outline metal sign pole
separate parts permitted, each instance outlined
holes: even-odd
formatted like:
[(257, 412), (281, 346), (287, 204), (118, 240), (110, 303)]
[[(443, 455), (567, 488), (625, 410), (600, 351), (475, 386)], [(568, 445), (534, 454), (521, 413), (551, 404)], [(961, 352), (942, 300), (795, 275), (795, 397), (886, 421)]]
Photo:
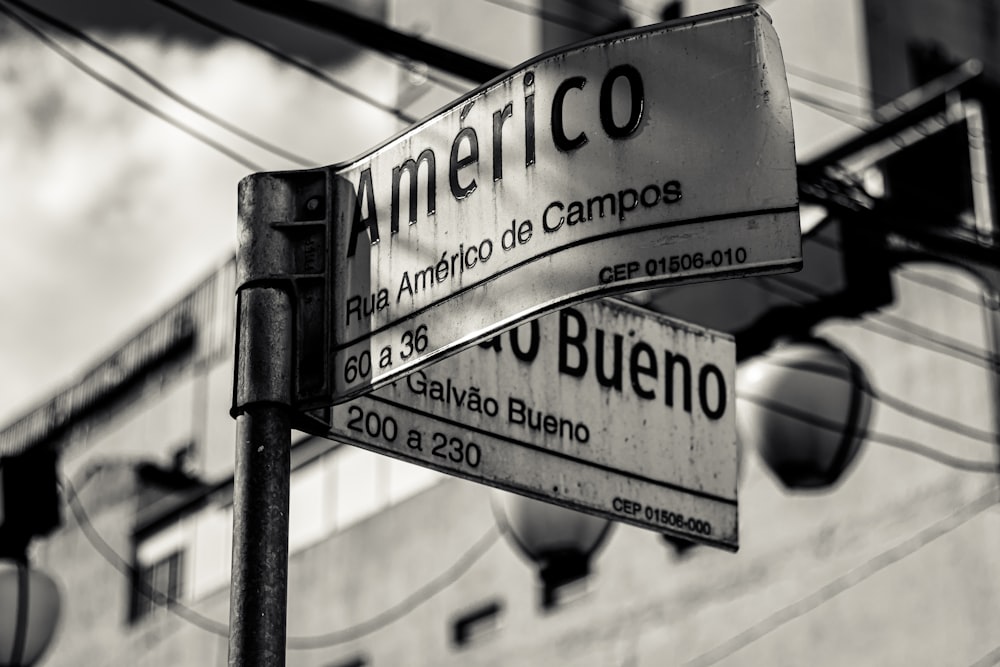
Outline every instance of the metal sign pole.
[(291, 430), (290, 425), (291, 354), (293, 329), (291, 299), (284, 291), (271, 287), (252, 287), (240, 292), (238, 302), (238, 339), (235, 413), (237, 421), (236, 461), (234, 475), (234, 517), (229, 658), (229, 665), (284, 665), (286, 620)]
[(287, 245), (275, 234), (270, 220), (292, 217), (282, 208), (289, 203), (281, 179), (259, 179), (252, 176), (240, 183), (239, 230), (240, 246), (237, 259), (237, 341), (232, 415), (237, 419), (234, 485), (229, 661), (230, 666), (285, 665), (290, 468), (294, 339), (295, 333), (293, 284), (274, 275), (287, 255)]

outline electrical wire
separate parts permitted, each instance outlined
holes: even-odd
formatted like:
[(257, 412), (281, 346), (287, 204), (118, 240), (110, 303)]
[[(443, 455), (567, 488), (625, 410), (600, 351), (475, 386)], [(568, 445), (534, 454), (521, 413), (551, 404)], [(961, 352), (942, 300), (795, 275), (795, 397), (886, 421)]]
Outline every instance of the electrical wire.
[[(868, 318), (860, 319), (857, 325), (874, 333), (916, 346), (976, 365), (987, 370), (993, 370), (995, 363), (987, 351), (969, 346), (958, 340), (912, 323), (907, 320), (885, 313), (879, 313), (880, 320)], [(805, 305), (799, 298), (805, 296), (821, 299), (825, 296), (794, 285), (795, 279), (785, 277), (781, 279), (766, 277), (752, 283), (759, 289), (778, 295), (797, 305)], [(794, 297), (778, 288), (779, 285), (785, 288), (797, 290), (802, 293)]]
[(75, 27), (37, 8), (31, 6), (19, 0), (3, 0), (7, 5), (12, 5), (45, 23), (79, 39), (120, 64), (156, 90), (177, 103), (224, 129), (257, 146), (287, 160), (306, 167), (315, 166), (316, 162), (302, 157), (264, 140), (249, 132), (240, 128), (182, 96), (167, 86), (129, 59)]
[[(922, 456), (956, 469), (968, 472), (987, 473), (1000, 473), (1000, 466), (995, 462), (975, 461), (952, 456), (920, 443), (893, 435), (880, 433), (866, 429), (858, 433), (867, 441), (875, 442)], [(843, 431), (843, 426), (838, 422), (786, 405), (765, 397), (747, 393), (739, 393), (738, 398), (755, 404), (768, 410), (810, 425), (838, 434)]]
[(971, 665), (969, 667), (994, 667), (1000, 663), (1000, 646), (998, 646)]
[(321, 82), (339, 91), (355, 98), (408, 124), (414, 123), (417, 119), (404, 111), (380, 101), (334, 78), (314, 65), (289, 55), (265, 43), (210, 19), (172, 0), (151, 0), (151, 1), (187, 18), (191, 21), (222, 35), (245, 42), (269, 54), (278, 60), (300, 70)]
[(251, 160), (169, 115), (98, 72), (62, 46), (41, 29), (0, 1), (0, 13), (7, 16), (57, 54), (82, 72), (140, 108), (155, 116), (252, 171), (261, 171), (262, 167)]
[[(879, 320), (864, 319), (862, 323), (869, 323), (878, 322), (919, 338), (948, 351), (951, 356), (975, 363), (989, 369), (994, 365), (987, 351), (967, 345), (962, 341), (953, 337), (945, 335), (923, 326), (915, 324), (903, 318), (884, 312), (879, 312)], [(813, 291), (808, 284), (794, 277), (786, 276), (764, 278), (765, 281), (778, 282), (800, 292), (803, 296), (820, 299), (825, 297)]]
[(661, 20), (659, 17), (652, 14), (645, 8), (640, 8), (631, 3), (623, 1), (619, 3), (621, 7), (632, 14), (655, 23)]
[(68, 478), (62, 477), (59, 482), (66, 494), (69, 506), (84, 535), (100, 556), (137, 588), (138, 592), (149, 599), (155, 604), (166, 607), (182, 619), (203, 630), (221, 636), (228, 637), (229, 632), (228, 624), (213, 620), (185, 605), (174, 597), (157, 590), (141, 578), (134, 567), (115, 550), (97, 531), (84, 507), (74, 486)]
[[(552, 24), (588, 34), (593, 34), (593, 26), (584, 22), (578, 22), (568, 16), (549, 11), (515, 0), (484, 0), (488, 3), (508, 9), (521, 14), (541, 19)], [(592, 10), (588, 10), (594, 17), (605, 18)]]
[[(457, 581), (496, 543), (503, 531), (499, 526), (493, 525), (453, 563), (438, 575), (398, 603), (371, 618), (346, 628), (314, 636), (287, 636), (286, 647), (292, 650), (303, 650), (327, 647), (351, 641), (372, 633), (403, 617)], [(190, 608), (175, 597), (157, 590), (137, 576), (137, 570), (112, 547), (97, 531), (79, 497), (77, 490), (68, 478), (61, 478), (60, 483), (66, 493), (68, 503), (84, 535), (99, 555), (137, 587), (138, 592), (160, 606), (164, 606), (182, 619), (203, 630), (224, 637), (230, 636), (228, 624), (218, 622)], [(99, 463), (86, 472), (81, 488), (106, 467), (108, 463)], [(130, 461), (121, 464), (135, 465)]]
[(872, 122), (871, 118), (858, 109), (848, 107), (826, 98), (789, 87), (789, 94), (791, 98), (797, 100), (834, 119), (866, 131), (873, 129), (876, 123)]
[[(876, 400), (897, 411), (908, 416), (951, 432), (956, 435), (960, 435), (992, 445), (998, 445), (998, 434), (973, 427), (940, 414), (929, 411), (879, 390), (869, 384), (859, 388)], [(763, 356), (761, 363), (842, 379), (844, 375), (836, 370), (819, 364), (805, 364), (797, 362), (793, 363)]]
[(765, 617), (743, 631), (686, 663), (690, 667), (709, 667), (729, 657), (787, 624), (815, 610), (827, 602), (862, 583), (878, 573), (910, 556), (936, 540), (956, 530), (997, 503), (997, 487), (992, 487), (985, 493), (959, 508), (954, 512), (851, 570), (843, 574), (811, 593)]
[[(985, 298), (982, 292), (972, 290), (958, 286), (947, 280), (921, 272), (906, 266), (900, 266), (896, 271), (896, 275), (903, 279), (935, 289), (981, 307), (985, 304)], [(842, 244), (832, 239), (820, 236), (814, 236), (810, 240), (815, 244), (840, 252), (844, 251)]]
[(347, 628), (311, 637), (287, 637), (288, 648), (299, 649), (311, 649), (327, 647), (355, 640), (371, 633), (395, 621), (409, 613), (438, 593), (450, 586), (469, 570), (493, 545), (503, 532), (495, 524), (454, 563), (446, 570), (397, 604), (368, 620)]
[[(183, 6), (170, 2), (159, 2), (151, 0), (173, 11), (206, 28), (223, 35), (241, 40), (295, 67), (301, 68), (318, 69), (306, 62), (292, 58), (281, 52), (275, 53), (276, 49), (264, 43), (209, 19), (205, 15)], [(414, 61), (398, 54), (387, 53), (376, 49), (367, 49), (373, 53), (392, 61), (409, 72), (418, 74), (439, 85), (448, 88), (457, 93), (465, 93), (470, 89), (430, 70), (424, 71), (414, 66)], [(347, 91), (339, 86), (347, 84), (335, 84), (323, 79), (323, 83), (334, 86), (338, 91), (353, 94), (356, 90)], [(316, 72), (305, 70), (312, 76), (316, 76)]]
[(789, 63), (785, 63), (785, 68), (787, 73), (833, 90), (847, 93), (866, 101), (875, 96), (874, 91), (831, 76), (827, 75), (799, 66)]
[[(821, 96), (790, 88), (789, 92), (791, 97), (839, 121), (864, 130), (870, 130), (873, 125), (870, 116), (863, 111), (842, 104)], [(540, 9), (515, 0), (485, 0), (487, 2), (564, 27), (587, 33), (592, 32), (592, 27), (586, 24), (575, 21), (569, 17)], [(624, 8), (637, 12), (627, 6)]]
[(914, 283), (929, 287), (979, 306), (985, 306), (985, 298), (983, 293), (958, 286), (946, 280), (904, 267), (896, 273), (902, 278)]

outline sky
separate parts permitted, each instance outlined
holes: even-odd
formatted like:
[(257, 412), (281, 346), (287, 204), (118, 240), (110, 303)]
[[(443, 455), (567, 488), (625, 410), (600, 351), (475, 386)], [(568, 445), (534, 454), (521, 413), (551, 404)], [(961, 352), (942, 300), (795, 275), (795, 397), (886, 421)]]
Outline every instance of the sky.
[[(0, 13), (0, 286), (0, 425), (9, 423), (84, 373), (236, 252), (236, 183), (251, 171), (302, 168), (299, 164), (259, 148), (191, 113), (97, 50), (46, 28), (69, 53), (121, 88), (204, 135), (238, 157), (225, 155), (146, 111), (77, 68), (7, 16)], [(281, 62), (260, 49), (200, 27), (154, 1), (73, 3), (62, 0), (33, 0), (29, 3), (83, 30), (185, 98), (247, 132), (301, 156), (314, 166), (336, 163), (359, 155), (405, 127), (397, 118)], [(793, 92), (849, 108), (865, 103), (850, 86), (864, 84), (857, 30), (829, 31), (829, 25), (857, 25), (857, 0), (772, 0), (765, 4), (781, 39)], [(271, 43), (284, 52), (311, 60), (333, 77), (388, 105), (394, 105), (398, 82), (419, 94), (422, 79), (391, 61), (324, 34), (297, 27), (228, 0), (213, 0), (191, 5), (206, 16)], [(858, 116), (797, 102), (793, 106), (799, 154), (804, 158), (857, 132)], [(467, 51), (513, 68), (506, 53), (484, 51), (489, 21), (469, 28)], [(626, 3), (637, 23), (650, 23), (661, 3), (649, 0)], [(416, 104), (415, 115), (426, 113), (429, 104), (459, 93), (438, 88)], [(686, 13), (699, 13), (732, 4), (713, 0), (688, 0)], [(493, 11), (514, 11), (497, 2), (483, 2)]]

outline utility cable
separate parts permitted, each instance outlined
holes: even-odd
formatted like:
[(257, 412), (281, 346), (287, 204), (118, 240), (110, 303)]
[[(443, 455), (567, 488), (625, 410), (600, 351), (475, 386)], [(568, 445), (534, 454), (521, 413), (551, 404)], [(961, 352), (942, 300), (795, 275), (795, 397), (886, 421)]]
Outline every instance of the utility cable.
[[(593, 26), (584, 22), (577, 21), (568, 16), (549, 11), (515, 0), (484, 0), (488, 3), (511, 10), (515, 12), (540, 19), (544, 21), (590, 35), (593, 34)], [(604, 17), (591, 10), (591, 14), (597, 17)]]
[(871, 99), (874, 95), (874, 91), (831, 76), (827, 75), (790, 63), (785, 63), (786, 72), (792, 75), (831, 89), (850, 94), (863, 100)]
[[(183, 6), (173, 3), (157, 2), (163, 6), (214, 32), (243, 41), (254, 47), (282, 60), (288, 64), (298, 68), (304, 67), (318, 70), (307, 62), (292, 58), (264, 43), (209, 19), (205, 15)], [(420, 71), (413, 66), (415, 61), (396, 54), (388, 53), (374, 49), (368, 49), (374, 53), (391, 60), (407, 71), (416, 73), (441, 86), (463, 94), (470, 89), (432, 71)], [(346, 92), (353, 95), (357, 90), (346, 91), (340, 86), (347, 86), (339, 82), (335, 84), (324, 79), (323, 83), (331, 85), (341, 92)], [(316, 76), (316, 72), (306, 70), (312, 76)], [(321, 69), (317, 71), (324, 74)]]
[[(852, 108), (820, 96), (798, 90), (790, 89), (790, 96), (841, 122), (866, 130), (871, 128), (871, 118), (861, 110)], [(574, 20), (567, 16), (549, 12), (516, 0), (486, 0), (487, 2), (567, 28), (591, 34), (593, 30), (591, 26)]]
[[(958, 286), (947, 280), (918, 271), (904, 265), (897, 268), (896, 275), (903, 279), (935, 289), (941, 292), (946, 293), (976, 305), (983, 306), (986, 302), (985, 296), (981, 292)], [(820, 246), (839, 252), (843, 252), (843, 245), (835, 240), (817, 235), (813, 236), (810, 240)]]
[(863, 130), (870, 131), (877, 124), (872, 122), (870, 117), (861, 110), (846, 106), (826, 98), (789, 87), (789, 93), (791, 98), (799, 101), (835, 119)]
[(415, 123), (417, 119), (404, 111), (380, 101), (334, 78), (314, 65), (289, 55), (265, 43), (210, 19), (172, 0), (150, 0), (192, 21), (221, 35), (242, 41), (266, 52), (278, 60), (302, 71), (323, 83), (368, 104), (373, 107), (393, 116), (407, 124)]
[[(884, 312), (879, 312), (879, 317), (877, 321), (918, 337), (940, 347), (951, 351), (952, 356), (983, 365), (987, 367), (992, 367), (992, 361), (986, 351), (968, 345), (956, 338), (942, 334), (931, 329), (913, 323), (903, 318)], [(781, 283), (802, 293), (803, 296), (820, 299), (825, 296), (813, 292), (810, 285), (794, 277), (786, 276), (779, 278), (775, 277), (763, 279), (768, 281)], [(866, 319), (866, 323), (874, 320)]]
[(79, 39), (112, 59), (130, 71), (165, 96), (222, 128), (259, 147), (285, 159), (306, 167), (315, 166), (315, 162), (286, 150), (234, 125), (224, 119), (187, 99), (168, 87), (132, 61), (73, 26), (20, 0), (2, 0), (8, 4), (13, 5), (47, 24)]
[(18, 14), (0, 0), (0, 12), (15, 22), (62, 58), (87, 75), (145, 111), (155, 116), (252, 171), (262, 171), (262, 167), (242, 155), (167, 114), (101, 74), (73, 54), (28, 20)]
[[(451, 585), (467, 572), (496, 542), (502, 533), (500, 526), (493, 525), (449, 567), (401, 601), (373, 617), (347, 628), (313, 636), (287, 636), (286, 646), (292, 650), (316, 649), (348, 642), (370, 634), (403, 617)], [(228, 624), (218, 622), (190, 608), (175, 597), (157, 590), (137, 576), (137, 570), (112, 547), (97, 531), (79, 497), (77, 490), (67, 477), (60, 480), (72, 512), (85, 536), (101, 557), (137, 586), (138, 592), (160, 606), (164, 606), (182, 619), (203, 630), (224, 637), (230, 636)], [(92, 467), (86, 474), (81, 488), (108, 464), (102, 463)]]
[(958, 286), (944, 279), (922, 273), (906, 267), (903, 267), (896, 273), (902, 278), (914, 283), (929, 287), (976, 305), (983, 306), (987, 303), (983, 293)]
[(996, 665), (1000, 665), (1000, 646), (998, 646), (971, 665), (969, 667), (995, 667)]
[(940, 538), (956, 530), (997, 503), (997, 488), (993, 487), (977, 498), (959, 508), (954, 512), (833, 580), (811, 593), (769, 615), (731, 638), (686, 663), (690, 667), (709, 667), (733, 655), (789, 623), (815, 610), (827, 602), (862, 583), (878, 573), (899, 562)]
[[(998, 435), (994, 432), (976, 428), (940, 414), (929, 411), (879, 390), (869, 384), (859, 388), (867, 393), (874, 399), (903, 414), (959, 435), (993, 445), (998, 445)], [(767, 364), (816, 374), (834, 378), (843, 379), (843, 374), (834, 369), (818, 364), (806, 364), (795, 362), (785, 362), (773, 358), (763, 357), (762, 362)]]
[[(952, 456), (920, 443), (893, 435), (880, 433), (866, 429), (857, 434), (867, 441), (875, 442), (922, 456), (956, 469), (968, 472), (987, 473), (995, 474), (1000, 471), (1000, 466), (995, 462), (975, 461)], [(739, 393), (738, 398), (755, 404), (768, 410), (810, 425), (838, 434), (843, 432), (843, 424), (781, 403), (769, 398), (748, 393)]]
[(60, 483), (66, 493), (69, 506), (84, 535), (100, 556), (124, 576), (137, 588), (138, 592), (156, 604), (167, 608), (184, 620), (210, 633), (225, 637), (229, 636), (228, 624), (213, 620), (185, 605), (174, 597), (156, 589), (141, 578), (134, 567), (119, 554), (99, 533), (93, 525), (73, 485), (68, 478), (61, 478)]
[[(912, 324), (906, 320), (884, 313), (879, 313), (880, 320), (866, 318), (858, 321), (858, 326), (878, 334), (976, 365), (987, 370), (992, 370), (996, 364), (986, 351), (969, 346), (958, 340)], [(752, 283), (759, 289), (778, 295), (797, 305), (805, 305), (799, 298), (805, 296), (821, 299), (826, 296), (794, 286), (793, 279), (763, 278)], [(794, 297), (783, 291), (779, 287), (796, 290), (802, 293)]]
[(453, 584), (463, 575), (492, 547), (502, 533), (500, 528), (494, 525), (482, 536), (454, 563), (450, 567), (400, 602), (368, 620), (347, 628), (311, 637), (288, 637), (287, 644), (290, 649), (313, 649), (327, 647), (355, 640), (371, 633), (403, 617), (440, 592)]

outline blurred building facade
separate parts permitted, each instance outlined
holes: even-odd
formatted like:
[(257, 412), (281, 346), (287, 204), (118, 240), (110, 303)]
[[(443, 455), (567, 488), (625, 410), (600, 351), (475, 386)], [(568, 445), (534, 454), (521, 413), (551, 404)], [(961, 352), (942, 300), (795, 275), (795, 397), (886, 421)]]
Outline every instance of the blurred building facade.
[[(968, 272), (932, 262), (913, 262), (891, 270), (892, 302), (857, 318), (826, 318), (812, 330), (846, 350), (865, 370), (877, 399), (861, 452), (838, 484), (825, 491), (789, 492), (753, 452), (744, 448), (740, 484), (740, 551), (735, 554), (684, 544), (629, 526), (615, 525), (591, 561), (591, 571), (543, 605), (537, 569), (501, 532), (492, 490), (304, 434), (293, 437), (287, 664), (328, 667), (399, 665), (982, 665), (1000, 663), (1000, 508), (997, 504), (997, 370), (993, 336), (997, 305)], [(0, 432), (0, 456), (15, 456), (37, 447), (58, 453), (63, 518), (61, 527), (30, 545), (30, 563), (51, 573), (60, 584), (63, 608), (55, 639), (41, 661), (45, 665), (226, 665), (235, 426), (228, 413), (232, 399), (235, 263), (229, 261), (73, 383)], [(983, 60), (988, 74), (1000, 65), (1000, 2), (855, 2), (875, 105), (895, 98), (972, 58)], [(542, 12), (588, 18), (596, 33), (623, 16), (644, 20), (625, 3), (538, 3), (534, 13), (503, 15), (497, 3), (440, 2), (396, 3), (386, 15), (399, 28), (504, 62), (517, 62), (548, 46), (583, 36), (545, 19)], [(848, 219), (819, 224), (805, 237), (803, 274), (662, 290), (645, 296), (652, 308), (737, 333), (769, 309), (823, 298), (845, 249), (836, 235)], [(468, 28), (495, 18), (494, 44), (469, 45)], [(830, 10), (813, 1), (795, 10), (816, 20)], [(712, 8), (692, 1), (681, 6), (685, 14)], [(400, 79), (401, 98), (420, 81)], [(420, 96), (430, 111), (447, 100)]]

